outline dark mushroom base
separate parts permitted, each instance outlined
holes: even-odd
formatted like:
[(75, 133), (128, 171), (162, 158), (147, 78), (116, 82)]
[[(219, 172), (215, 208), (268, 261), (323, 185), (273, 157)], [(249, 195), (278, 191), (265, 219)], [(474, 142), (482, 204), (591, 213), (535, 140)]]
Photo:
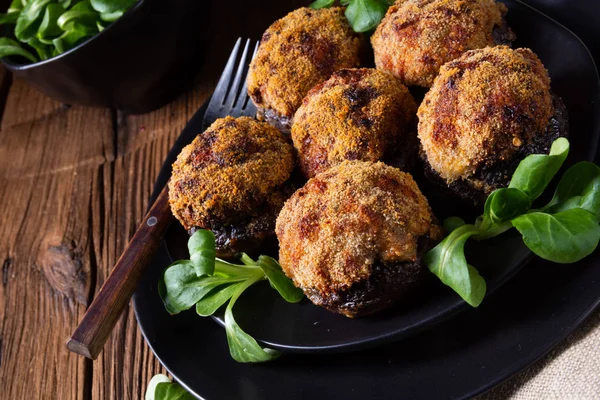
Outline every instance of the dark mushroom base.
[[(259, 215), (244, 223), (241, 222), (228, 225), (220, 225), (216, 224), (209, 229), (215, 234), (216, 250), (216, 257), (227, 260), (233, 260), (238, 258), (239, 254), (246, 253), (253, 257), (263, 254), (276, 254), (278, 249), (277, 239), (274, 230), (277, 213), (271, 210)], [(193, 228), (187, 233), (192, 234), (199, 228)]]
[[(238, 219), (225, 224), (215, 222), (208, 228), (214, 233), (215, 237), (217, 257), (227, 260), (237, 260), (241, 253), (246, 253), (253, 258), (263, 254), (277, 257), (279, 248), (275, 230), (275, 222), (283, 204), (294, 192), (298, 186), (295, 174), (280, 188), (267, 204), (265, 204), (250, 217), (245, 219)], [(191, 236), (199, 227), (188, 230)]]
[[(446, 193), (460, 199), (469, 204), (476, 206), (483, 204), (491, 191), (508, 185), (513, 174), (522, 159), (531, 154), (548, 154), (552, 143), (560, 137), (568, 137), (568, 117), (565, 105), (561, 98), (553, 93), (554, 114), (550, 119), (544, 134), (536, 136), (533, 142), (520, 147), (516, 153), (510, 159), (498, 161), (489, 165), (484, 165), (469, 179), (462, 179), (448, 184), (431, 166), (427, 160), (423, 159), (424, 174), (427, 179)], [(483, 182), (483, 188), (475, 187), (472, 181)]]
[(428, 275), (427, 270), (422, 261), (423, 256), (436, 244), (426, 236), (419, 240), (419, 252), (417, 261), (399, 263), (391, 265), (385, 265), (379, 262), (374, 265), (371, 274), (368, 279), (354, 284), (348, 289), (328, 294), (326, 297), (316, 290), (308, 289), (304, 291), (306, 296), (316, 305), (321, 306), (333, 312), (339, 313), (351, 318), (370, 315), (390, 307), (413, 292), (418, 288)]
[(401, 139), (395, 148), (391, 149), (390, 154), (382, 160), (387, 164), (403, 171), (408, 172), (413, 169), (413, 168), (417, 162), (419, 147), (419, 140), (417, 135), (416, 122), (413, 128)]
[(492, 33), (494, 41), (498, 45), (506, 45), (511, 46), (512, 42), (517, 38), (513, 31), (509, 28), (505, 18), (502, 18), (502, 24), (499, 26), (495, 26)]
[(276, 254), (278, 249), (276, 236), (274, 231), (277, 214), (271, 210), (264, 213), (244, 224), (243, 223), (214, 227), (212, 230), (215, 236), (217, 257), (227, 259), (235, 259), (241, 253), (247, 253), (252, 257), (256, 257), (261, 254)]

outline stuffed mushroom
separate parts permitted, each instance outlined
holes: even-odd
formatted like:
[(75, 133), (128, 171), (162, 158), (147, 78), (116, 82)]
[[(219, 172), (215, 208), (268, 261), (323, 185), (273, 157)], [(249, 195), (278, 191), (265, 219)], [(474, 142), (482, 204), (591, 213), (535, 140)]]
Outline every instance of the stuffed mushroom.
[(169, 182), (169, 201), (173, 214), (190, 233), (199, 228), (211, 230), (215, 233), (218, 257), (230, 258), (241, 252), (257, 253), (277, 244), (274, 232), (275, 219), (284, 202), (294, 192), (288, 181), (294, 167), (292, 147), (278, 130), (268, 124), (246, 117), (227, 117), (216, 120), (204, 133), (197, 136), (192, 143), (184, 148), (173, 165), (172, 177)]
[(363, 68), (359, 69), (345, 69), (335, 72), (330, 79), (311, 90), (296, 113), (292, 129), (292, 139), (298, 154), (299, 164), (305, 176), (311, 177), (345, 160), (386, 161), (400, 167), (405, 167), (417, 150), (416, 125), (416, 103), (406, 87), (391, 74), (374, 69)]
[(328, 79), (333, 72), (342, 68), (360, 67), (365, 49), (365, 43), (363, 37), (353, 31), (344, 15), (344, 9), (338, 7), (317, 10), (306, 8), (298, 9), (272, 24), (264, 33), (256, 55), (251, 63), (247, 83), (249, 95), (258, 109), (257, 118), (269, 122), (284, 132), (289, 133), (292, 117), (306, 95), (312, 87)]
[(548, 153), (552, 142), (559, 137), (567, 136), (568, 128), (566, 111), (561, 99), (551, 93), (548, 73), (537, 56), (530, 50), (524, 48), (513, 50), (504, 45), (467, 52), (459, 58), (444, 65), (430, 90), (426, 95), (418, 110), (418, 135), (421, 145), (421, 157), (425, 165), (425, 175), (442, 187), (473, 204), (481, 204), (494, 189), (507, 186), (519, 162), (529, 154)]
[(277, 219), (276, 231), (280, 246), (279, 259), (284, 271), (313, 303), (349, 317), (368, 315), (391, 306), (416, 288), (428, 271), (422, 261), (423, 256), (441, 236), (441, 231), (425, 198), (410, 175), (380, 162), (345, 161), (312, 178), (287, 201)]
[(430, 87), (440, 68), (443, 64), (456, 58), (468, 50), (503, 44), (510, 44), (514, 39), (514, 35), (507, 26), (504, 17), (507, 11), (506, 6), (493, 0), (398, 0), (389, 10), (371, 38), (377, 68), (393, 73), (406, 85), (415, 86)]

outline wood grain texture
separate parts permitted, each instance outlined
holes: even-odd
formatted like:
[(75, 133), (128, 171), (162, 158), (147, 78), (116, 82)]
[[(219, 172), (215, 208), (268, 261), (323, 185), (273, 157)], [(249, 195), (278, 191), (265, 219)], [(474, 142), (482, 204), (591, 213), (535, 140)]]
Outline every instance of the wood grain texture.
[(67, 344), (67, 348), (73, 352), (94, 360), (102, 350), (107, 339), (131, 298), (146, 266), (150, 263), (171, 220), (171, 214), (169, 204), (168, 188), (164, 187), (141, 222), (138, 228), (115, 266), (95, 297)]
[[(198, 76), (193, 86), (172, 103), (154, 112), (139, 116), (127, 116), (108, 110), (63, 105), (48, 98), (20, 80), (13, 81), (0, 69), (0, 108), (3, 112), (0, 130), (0, 205), (4, 211), (0, 226), (0, 259), (2, 280), (0, 294), (0, 399), (142, 399), (148, 382), (154, 374), (164, 372), (146, 344), (137, 326), (131, 305), (127, 307), (98, 359), (93, 362), (67, 351), (65, 343), (126, 246), (148, 207), (148, 199), (164, 158), (188, 120), (210, 95), (237, 36), (259, 38), (270, 22), (308, 1), (299, 1), (258, 3), (239, 0), (209, 3), (198, 32), (210, 40), (204, 62), (198, 66)], [(235, 8), (249, 11), (231, 13)]]
[(90, 205), (94, 197), (94, 187), (98, 170), (113, 158), (111, 140), (111, 117), (108, 111), (63, 106), (41, 95), (20, 81), (15, 81), (10, 89), (2, 123), (0, 138), (0, 204), (5, 211), (0, 228), (0, 258), (3, 264), (3, 282), (0, 294), (2, 357), (0, 380), (5, 398), (16, 399), (33, 398), (84, 399), (91, 382), (91, 363), (64, 351), (65, 336), (83, 314), (90, 297), (96, 264), (89, 250), (93, 243), (90, 227)]

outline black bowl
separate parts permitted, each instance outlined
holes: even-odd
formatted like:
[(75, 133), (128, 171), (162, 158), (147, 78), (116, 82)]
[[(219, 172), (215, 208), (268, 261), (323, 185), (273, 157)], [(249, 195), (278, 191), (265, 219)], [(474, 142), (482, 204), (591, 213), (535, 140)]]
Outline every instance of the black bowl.
[(2, 62), (17, 77), (22, 78), (49, 96), (64, 103), (91, 106), (113, 107), (128, 113), (144, 113), (164, 105), (180, 93), (197, 71), (205, 34), (200, 30), (202, 25), (197, 22), (210, 2), (195, 0), (140, 0), (119, 19), (95, 36), (59, 56), (33, 64), (21, 64), (18, 57), (3, 58)]

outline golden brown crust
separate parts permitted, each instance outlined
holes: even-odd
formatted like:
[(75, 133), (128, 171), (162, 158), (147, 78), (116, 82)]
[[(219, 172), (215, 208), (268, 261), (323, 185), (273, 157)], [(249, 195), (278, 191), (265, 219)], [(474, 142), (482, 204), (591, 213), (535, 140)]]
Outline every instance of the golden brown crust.
[(247, 82), (249, 95), (260, 110), (259, 117), (268, 111), (286, 119), (290, 119), (310, 89), (317, 84), (326, 80), (335, 71), (342, 68), (357, 67), (361, 65), (361, 57), (364, 50), (364, 40), (362, 35), (353, 32), (344, 15), (344, 9), (339, 7), (316, 10), (307, 8), (298, 9), (272, 24), (264, 34), (257, 53), (251, 64)]
[(391, 72), (405, 84), (410, 86), (414, 85), (430, 87), (441, 65), (460, 56), (465, 51), (494, 45), (493, 29), (502, 24), (502, 19), (507, 10), (505, 6), (492, 0), (399, 0), (391, 7), (371, 38), (377, 68)]
[(169, 182), (169, 199), (172, 212), (187, 230), (194, 227), (207, 228), (251, 219), (256, 212), (260, 212), (262, 204), (281, 203), (280, 195), (276, 190), (289, 178), (294, 166), (292, 147), (278, 130), (269, 125), (247, 117), (234, 118), (227, 117), (216, 120), (203, 134), (198, 135), (191, 144), (184, 148), (173, 165), (172, 177)]
[(360, 69), (345, 69), (335, 72), (330, 79), (312, 89), (304, 100), (302, 105), (295, 114), (292, 129), (292, 139), (298, 152), (300, 167), (308, 178), (346, 160), (378, 161), (390, 156), (407, 139), (414, 134), (414, 116), (416, 112), (416, 103), (406, 87), (390, 74), (374, 69), (362, 68)]
[(510, 49), (504, 45), (467, 52), (459, 58), (444, 65), (430, 90), (425, 97), (418, 110), (419, 123), (418, 132), (424, 157), (435, 171), (449, 183), (459, 179), (469, 178), (480, 168), (508, 159), (522, 146), (530, 144), (536, 136), (543, 135), (553, 112), (552, 97), (550, 91), (550, 78), (537, 56), (529, 49)]
[(279, 260), (286, 275), (307, 293), (318, 293), (318, 297), (326, 299), (368, 278), (375, 264), (396, 265), (400, 262), (417, 260), (417, 241), (424, 236), (438, 238), (440, 231), (435, 223), (427, 201), (410, 175), (380, 162), (344, 161), (311, 179), (286, 202), (276, 222), (276, 232), (280, 245)]

